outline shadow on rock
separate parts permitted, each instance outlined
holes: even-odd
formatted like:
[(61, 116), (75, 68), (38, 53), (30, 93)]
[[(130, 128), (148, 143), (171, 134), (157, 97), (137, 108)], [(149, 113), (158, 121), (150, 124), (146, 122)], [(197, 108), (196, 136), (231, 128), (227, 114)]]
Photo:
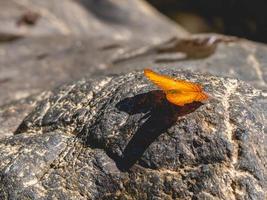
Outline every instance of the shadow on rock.
[(120, 170), (125, 171), (129, 170), (140, 158), (149, 146), (159, 136), (163, 133), (169, 128), (177, 121), (177, 117), (185, 116), (187, 114), (193, 112), (203, 104), (199, 102), (194, 102), (181, 107), (175, 105), (170, 103), (166, 100), (165, 95), (162, 91), (157, 90), (146, 93), (140, 94), (130, 98), (127, 98), (117, 103), (116, 107), (121, 111), (127, 112), (128, 114), (132, 115), (140, 113), (145, 113), (144, 117), (140, 118), (140, 126), (129, 142), (125, 148), (121, 157), (117, 161), (117, 165)]

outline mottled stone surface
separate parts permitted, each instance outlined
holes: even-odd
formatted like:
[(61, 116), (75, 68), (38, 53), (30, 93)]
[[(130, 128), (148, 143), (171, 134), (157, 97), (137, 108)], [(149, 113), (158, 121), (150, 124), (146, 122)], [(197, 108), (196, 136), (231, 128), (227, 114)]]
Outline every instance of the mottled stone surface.
[[(267, 156), (266, 126), (267, 110), (267, 70), (266, 65), (267, 49), (264, 45), (236, 38), (211, 34), (191, 36), (140, 0), (115, 1), (107, 0), (47, 1), (22, 0), (0, 1), (0, 97), (0, 199), (156, 199), (240, 199), (263, 200), (267, 198), (266, 172)], [(167, 102), (163, 94), (144, 78), (142, 71), (135, 71), (145, 67), (154, 68), (159, 72), (202, 84), (211, 97), (206, 104), (194, 103), (181, 107), (177, 107)]]
[(166, 70), (159, 70), (163, 73), (179, 78), (201, 83), (212, 98), (206, 103), (192, 103), (180, 108), (167, 102), (162, 92), (158, 90), (143, 76), (142, 72), (135, 72), (119, 76), (100, 77), (95, 79), (85, 79), (62, 87), (46, 94), (46, 96), (24, 120), (13, 137), (6, 137), (0, 140), (0, 189), (1, 199), (54, 199), (176, 199), (266, 199), (267, 182), (266, 177), (266, 147), (267, 143), (265, 135), (266, 109), (262, 109), (266, 102), (266, 98), (260, 90), (255, 89), (243, 82), (235, 79), (218, 77), (210, 75), (197, 74), (186, 71)]

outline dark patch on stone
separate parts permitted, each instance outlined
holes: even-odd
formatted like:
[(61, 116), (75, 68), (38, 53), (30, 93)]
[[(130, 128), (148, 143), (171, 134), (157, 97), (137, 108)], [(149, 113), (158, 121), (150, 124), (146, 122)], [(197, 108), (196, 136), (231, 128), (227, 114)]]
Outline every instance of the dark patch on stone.
[(0, 85), (7, 83), (10, 81), (10, 78), (3, 78), (5, 79), (0, 79)]
[(100, 48), (100, 50), (104, 50), (103, 51), (116, 49), (122, 47), (118, 44), (108, 44), (110, 45), (106, 45)]
[(41, 16), (38, 12), (30, 11), (28, 11), (24, 13), (20, 18), (19, 20), (18, 18), (17, 25), (20, 26), (25, 25), (30, 26), (34, 26), (37, 22)]

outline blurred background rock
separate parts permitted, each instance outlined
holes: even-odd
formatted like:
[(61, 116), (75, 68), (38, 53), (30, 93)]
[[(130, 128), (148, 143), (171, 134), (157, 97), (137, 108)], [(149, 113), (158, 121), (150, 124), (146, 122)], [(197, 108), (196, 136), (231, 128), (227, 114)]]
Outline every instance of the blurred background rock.
[(267, 11), (266, 13), (267, 5), (267, 1), (263, 0), (200, 0), (146, 0), (163, 13), (173, 19), (192, 33), (213, 32), (243, 37), (256, 41), (267, 42)]

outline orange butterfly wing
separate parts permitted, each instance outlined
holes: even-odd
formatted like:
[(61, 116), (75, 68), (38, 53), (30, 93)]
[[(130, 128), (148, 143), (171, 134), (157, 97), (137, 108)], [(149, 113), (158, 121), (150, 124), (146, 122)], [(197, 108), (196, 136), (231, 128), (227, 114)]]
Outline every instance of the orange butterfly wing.
[(145, 68), (144, 72), (145, 76), (149, 79), (166, 93), (166, 96), (167, 100), (174, 104), (179, 106), (183, 106), (184, 104), (191, 103), (195, 101), (202, 101), (208, 99), (208, 95), (203, 92), (201, 86), (197, 84), (182, 80), (176, 80), (168, 76), (161, 75), (156, 73), (151, 70)]
[(163, 90), (175, 90), (186, 91), (193, 92), (191, 91), (201, 92), (202, 90), (201, 86), (200, 86), (197, 84), (182, 80), (176, 80), (168, 76), (162, 75), (159, 74), (152, 71), (153, 70), (145, 69), (144, 72), (145, 76), (148, 78), (159, 87)]
[(205, 93), (195, 92), (183, 92), (179, 93), (167, 92), (166, 95), (167, 100), (172, 103), (179, 106), (183, 106), (185, 104), (191, 103), (195, 101), (203, 101), (207, 99), (208, 97)]

